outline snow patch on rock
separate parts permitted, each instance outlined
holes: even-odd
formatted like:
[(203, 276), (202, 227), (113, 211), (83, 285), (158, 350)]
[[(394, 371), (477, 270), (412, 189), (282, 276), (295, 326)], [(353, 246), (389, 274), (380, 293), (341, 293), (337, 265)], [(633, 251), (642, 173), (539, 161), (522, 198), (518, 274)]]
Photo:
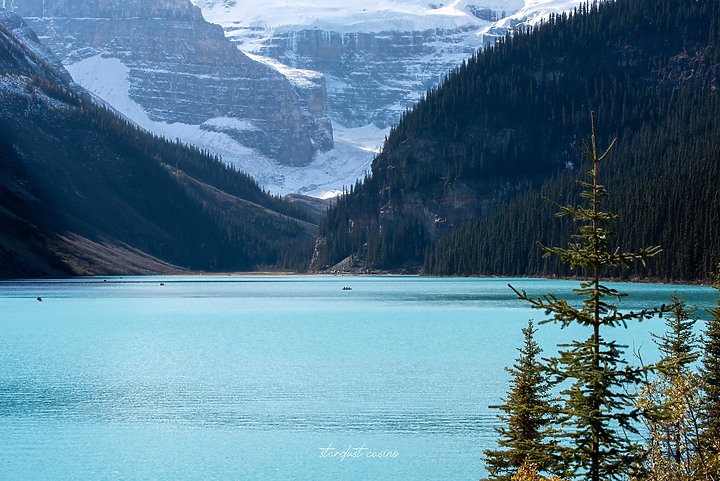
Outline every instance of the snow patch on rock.
[(67, 67), (75, 81), (141, 127), (172, 140), (178, 139), (221, 156), (224, 161), (251, 175), (268, 191), (282, 195), (293, 193), (325, 198), (337, 195), (354, 180), (369, 171), (372, 160), (389, 131), (370, 125), (358, 128), (348, 128), (335, 123), (335, 147), (327, 152), (318, 152), (311, 163), (304, 167), (290, 167), (281, 165), (252, 149), (245, 147), (224, 132), (235, 130), (250, 130), (258, 128), (248, 120), (229, 117), (212, 118), (199, 125), (160, 122), (151, 120), (139, 104), (130, 98), (129, 68), (119, 59), (98, 54), (80, 61)]

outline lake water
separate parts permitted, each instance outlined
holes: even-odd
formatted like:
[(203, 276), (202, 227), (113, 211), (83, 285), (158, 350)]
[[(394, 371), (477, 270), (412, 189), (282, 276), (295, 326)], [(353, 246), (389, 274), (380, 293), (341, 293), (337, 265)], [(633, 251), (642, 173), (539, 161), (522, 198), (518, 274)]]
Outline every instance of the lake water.
[[(542, 313), (532, 311), (514, 297), (506, 283), (539, 295), (549, 291), (568, 296), (577, 282), (524, 279), (442, 279), (407, 277), (332, 277), (272, 276), (264, 277), (155, 277), (3, 282), (0, 289), (0, 480), (362, 480), (476, 480), (485, 474), (481, 453), (495, 442), (496, 413), (487, 406), (497, 404), (508, 388), (504, 367), (513, 364), (528, 317), (542, 320)], [(711, 306), (718, 292), (706, 287), (624, 284), (617, 286), (631, 295), (622, 305), (628, 309), (667, 302), (674, 289), (684, 292), (689, 303)], [(626, 341), (651, 362), (657, 355), (647, 330), (664, 331), (663, 321), (650, 321), (605, 336)], [(557, 342), (588, 335), (582, 331), (543, 325), (537, 337), (546, 354), (554, 353)]]

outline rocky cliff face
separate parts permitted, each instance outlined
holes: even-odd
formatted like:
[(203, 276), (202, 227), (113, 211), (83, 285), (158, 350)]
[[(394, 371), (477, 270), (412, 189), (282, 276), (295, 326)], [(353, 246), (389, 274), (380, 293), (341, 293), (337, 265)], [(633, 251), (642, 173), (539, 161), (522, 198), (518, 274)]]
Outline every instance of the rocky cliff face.
[(52, 51), (42, 44), (36, 34), (22, 18), (6, 10), (0, 9), (0, 29), (2, 29), (6, 51), (0, 60), (0, 66), (4, 74), (15, 72), (31, 77), (35, 75), (41, 75), (51, 78), (56, 82), (71, 84), (72, 78)]
[(292, 82), (274, 67), (247, 57), (225, 38), (221, 27), (206, 22), (199, 9), (186, 0), (92, 0), (80, 2), (68, 0), (5, 0), (4, 5), (24, 17), (43, 40), (72, 72), (71, 66), (92, 58), (117, 59), (127, 68), (128, 97), (141, 107), (151, 122), (200, 126), (202, 130), (224, 134), (243, 146), (248, 147), (282, 164), (295, 166), (308, 164), (318, 150), (325, 151), (333, 146), (332, 128), (325, 112), (324, 79), (317, 75), (302, 82)]
[(275, 33), (260, 49), (261, 53), (294, 67), (322, 72), (328, 78), (328, 104), (331, 117), (346, 126), (357, 127), (372, 123), (379, 127), (388, 127), (397, 122), (402, 112), (411, 106), (427, 89), (439, 84), (445, 74), (475, 52), (482, 45), (484, 36), (475, 34), (476, 27), (466, 26), (450, 29), (430, 29), (418, 31), (342, 32), (307, 29)]
[(381, 128), (389, 127), (398, 121), (403, 111), (409, 108), (430, 88), (439, 84), (447, 73), (485, 44), (494, 41), (497, 36), (484, 34), (499, 19), (519, 9), (524, 3), (520, 0), (458, 0), (447, 4), (417, 0), (368, 1), (360, 4), (343, 0), (299, 5), (271, 0), (265, 5), (252, 8), (242, 2), (218, 0), (191, 0), (202, 9), (207, 19), (223, 26), (229, 38), (233, 39), (243, 50), (273, 58), (288, 66), (320, 72), (327, 78), (328, 109), (333, 120), (347, 127), (356, 127), (372, 124)]
[(271, 57), (289, 66), (321, 72), (326, 76), (328, 84), (328, 109), (333, 120), (350, 128), (372, 123), (381, 129), (395, 124), (403, 111), (409, 108), (430, 88), (437, 86), (446, 74), (480, 48), (512, 30), (535, 24), (550, 13), (557, 13), (577, 7), (579, 0), (459, 0), (447, 1), (425, 0), (315, 0), (311, 2), (288, 2), (284, 0), (266, 0), (259, 5), (235, 0), (192, 0), (209, 20), (223, 26), (227, 35), (241, 46), (242, 50)]
[(261, 3), (236, 0), (191, 0), (201, 8), (206, 19), (223, 26), (226, 34), (242, 50), (290, 67), (323, 74), (327, 83), (327, 109), (335, 128), (335, 148), (304, 173), (279, 172), (270, 179), (262, 173), (258, 178), (265, 186), (280, 185), (282, 190), (293, 183), (300, 188), (294, 191), (316, 195), (332, 190), (339, 192), (369, 170), (373, 151), (377, 152), (389, 130), (428, 90), (440, 84), (445, 75), (479, 49), (511, 30), (534, 24), (549, 14), (572, 9), (580, 0), (363, 0), (314, 0), (310, 2), (289, 2), (285, 0), (265, 0)]

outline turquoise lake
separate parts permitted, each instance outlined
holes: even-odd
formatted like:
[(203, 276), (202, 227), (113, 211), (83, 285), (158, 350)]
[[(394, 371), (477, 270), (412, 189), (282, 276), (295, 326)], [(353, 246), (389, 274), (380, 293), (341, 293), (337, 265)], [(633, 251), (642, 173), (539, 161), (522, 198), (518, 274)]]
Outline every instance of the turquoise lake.
[[(516, 299), (508, 284), (535, 294), (550, 292), (570, 297), (578, 282), (529, 279), (444, 279), (409, 277), (222, 276), (214, 277), (146, 277), (0, 282), (0, 480), (393, 480), (476, 480), (485, 474), (481, 453), (495, 443), (496, 411), (487, 407), (498, 403), (508, 388), (505, 367), (513, 364), (528, 319), (542, 320), (543, 316)], [(620, 305), (629, 310), (668, 302), (673, 291), (683, 292), (690, 305), (713, 306), (718, 291), (702, 286), (614, 284), (631, 296)], [(662, 319), (607, 332), (605, 338), (622, 340), (649, 362), (658, 357), (649, 332), (663, 333)], [(588, 336), (588, 332), (541, 325), (537, 337), (547, 356), (556, 353), (556, 343)]]

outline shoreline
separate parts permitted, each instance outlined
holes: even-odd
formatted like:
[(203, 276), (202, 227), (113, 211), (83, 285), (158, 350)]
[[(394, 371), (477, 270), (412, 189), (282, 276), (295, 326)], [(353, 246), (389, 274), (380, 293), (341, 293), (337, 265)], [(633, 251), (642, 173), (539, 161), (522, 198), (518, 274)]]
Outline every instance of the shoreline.
[[(23, 282), (52, 282), (89, 280), (96, 279), (104, 281), (111, 279), (115, 281), (125, 278), (161, 278), (168, 279), (184, 277), (192, 278), (229, 277), (247, 278), (260, 277), (386, 277), (410, 277), (435, 279), (526, 279), (569, 281), (582, 282), (588, 280), (580, 277), (544, 276), (506, 276), (498, 275), (476, 276), (427, 276), (420, 274), (383, 272), (365, 273), (342, 272), (340, 273), (320, 272), (274, 271), (232, 271), (228, 272), (192, 271), (168, 273), (124, 274), (53, 277), (0, 278), (0, 284)], [(712, 287), (712, 283), (698, 280), (677, 280), (671, 281), (648, 278), (644, 279), (633, 278), (629, 279), (609, 278), (603, 282), (614, 283), (673, 285), (686, 285), (706, 287)]]

